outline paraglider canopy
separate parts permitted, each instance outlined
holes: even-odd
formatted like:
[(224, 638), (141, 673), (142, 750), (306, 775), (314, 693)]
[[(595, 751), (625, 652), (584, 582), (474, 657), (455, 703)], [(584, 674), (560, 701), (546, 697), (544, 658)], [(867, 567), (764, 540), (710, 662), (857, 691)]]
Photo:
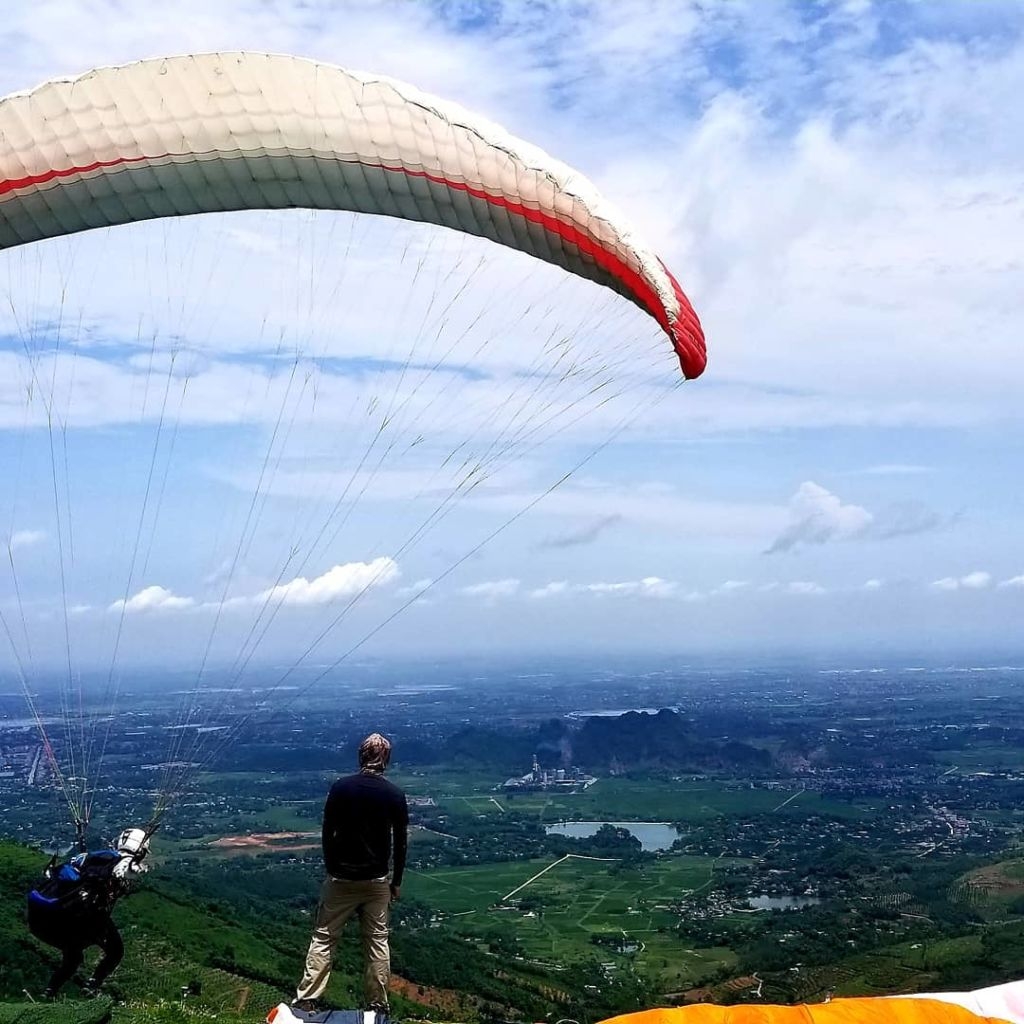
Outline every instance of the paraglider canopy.
[(96, 227), (170, 216), (241, 209), (302, 207), (356, 211), (435, 223), (516, 248), (619, 291), (650, 313), (670, 337), (686, 377), (698, 377), (706, 362), (703, 332), (692, 308), (675, 279), (582, 175), (482, 118), (404, 84), (290, 56), (238, 52), (169, 57), (92, 71), (78, 78), (56, 80), (0, 101), (0, 249)]
[(731, 1006), (699, 1005), (683, 1008), (651, 1010), (612, 1018), (603, 1024), (1003, 1024), (1024, 1024), (1024, 982), (1016, 982), (965, 992), (928, 993), (910, 996), (837, 999), (827, 1003), (792, 1005), (739, 1004)]

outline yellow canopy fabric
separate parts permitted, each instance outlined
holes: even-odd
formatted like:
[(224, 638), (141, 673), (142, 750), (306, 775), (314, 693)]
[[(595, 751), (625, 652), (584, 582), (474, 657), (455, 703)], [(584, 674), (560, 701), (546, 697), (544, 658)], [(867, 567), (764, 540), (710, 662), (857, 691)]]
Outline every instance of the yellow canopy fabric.
[(943, 1000), (923, 998), (853, 998), (812, 1005), (782, 1006), (749, 1005), (721, 1006), (702, 1004), (681, 1008), (651, 1010), (612, 1018), (603, 1024), (1013, 1024), (1007, 1018), (983, 1016), (963, 1007)]

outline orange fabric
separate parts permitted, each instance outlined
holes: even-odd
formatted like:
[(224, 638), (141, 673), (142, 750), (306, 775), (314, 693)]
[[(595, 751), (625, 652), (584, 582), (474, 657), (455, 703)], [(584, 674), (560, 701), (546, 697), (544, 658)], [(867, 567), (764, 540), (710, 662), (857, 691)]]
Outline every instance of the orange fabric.
[(774, 1006), (746, 1004), (731, 1006), (700, 1004), (682, 1008), (657, 1009), (613, 1018), (603, 1024), (1010, 1024), (1002, 1018), (982, 1017), (958, 1005), (931, 999), (853, 998), (812, 1005)]

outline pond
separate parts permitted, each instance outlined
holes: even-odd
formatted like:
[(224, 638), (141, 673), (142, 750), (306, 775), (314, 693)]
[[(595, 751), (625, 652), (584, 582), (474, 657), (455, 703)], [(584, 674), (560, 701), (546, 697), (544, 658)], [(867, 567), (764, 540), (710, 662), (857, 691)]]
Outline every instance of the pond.
[(780, 910), (798, 909), (819, 904), (821, 900), (815, 897), (797, 896), (757, 896), (748, 899), (748, 903), (753, 909)]
[(556, 823), (546, 826), (546, 833), (550, 835), (562, 835), (574, 838), (587, 838), (596, 834), (602, 825), (606, 824), (627, 830), (639, 840), (644, 851), (668, 850), (679, 836), (674, 826), (664, 822), (582, 821)]

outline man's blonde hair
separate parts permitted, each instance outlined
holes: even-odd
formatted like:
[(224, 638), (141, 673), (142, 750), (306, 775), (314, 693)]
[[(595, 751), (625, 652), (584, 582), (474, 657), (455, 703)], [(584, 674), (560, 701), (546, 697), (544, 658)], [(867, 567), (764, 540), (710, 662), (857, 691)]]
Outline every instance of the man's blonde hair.
[(383, 772), (388, 766), (391, 754), (391, 742), (380, 733), (372, 733), (363, 740), (358, 749), (359, 766), (361, 770), (375, 772)]

